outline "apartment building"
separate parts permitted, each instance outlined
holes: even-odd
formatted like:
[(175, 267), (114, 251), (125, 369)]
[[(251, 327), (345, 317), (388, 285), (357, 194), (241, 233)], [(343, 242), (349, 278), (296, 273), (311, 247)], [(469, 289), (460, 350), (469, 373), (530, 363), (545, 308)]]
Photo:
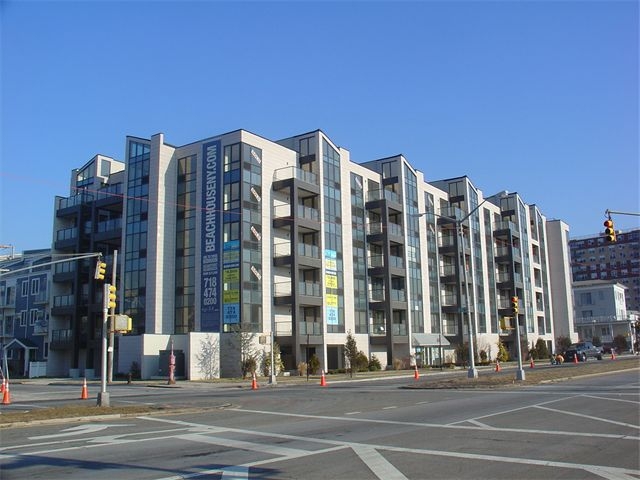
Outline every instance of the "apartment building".
[[(179, 146), (168, 144), (161, 133), (150, 138), (127, 137), (124, 163), (100, 155), (72, 173), (70, 197), (56, 198), (55, 252), (102, 252), (112, 272), (114, 251), (119, 251), (117, 264), (118, 311), (133, 318), (133, 331), (116, 339), (116, 371), (126, 372), (135, 362), (146, 379), (163, 374), (169, 349), (184, 358), (177, 375), (193, 379), (211, 376), (237, 376), (247, 355), (268, 359), (272, 343), (278, 344), (286, 371), (315, 355), (325, 371), (345, 367), (344, 346), (348, 333), (354, 336), (361, 351), (385, 365), (460, 363), (472, 336), (475, 355), (494, 359), (500, 338), (515, 355), (515, 329), (500, 330), (500, 318), (511, 316), (510, 297), (518, 296), (521, 340), (532, 346), (540, 337), (551, 347), (559, 324), (573, 331), (571, 304), (567, 308), (568, 227), (549, 222), (534, 204), (528, 204), (516, 193), (485, 194), (466, 176), (430, 182), (401, 155), (356, 163), (320, 129), (274, 142), (242, 129)], [(101, 288), (92, 277), (92, 262), (71, 263), (53, 275), (54, 304), (52, 314), (51, 370), (57, 374), (93, 371), (99, 366)]]
[(611, 345), (616, 337), (624, 337), (627, 349), (633, 351), (637, 349), (636, 343), (635, 326), (638, 319), (637, 312), (627, 311), (625, 295), (626, 286), (619, 283), (606, 280), (589, 280), (585, 281), (574, 282), (575, 310), (575, 324), (579, 339), (591, 341), (597, 338), (600, 343)]
[(4, 375), (15, 376), (46, 376), (46, 366), (49, 350), (48, 328), (50, 305), (50, 250), (46, 249), (26, 250), (18, 255), (12, 255), (0, 258), (0, 325), (1, 367)]
[(625, 293), (627, 310), (640, 312), (640, 228), (618, 232), (616, 236), (616, 242), (607, 242), (603, 235), (595, 235), (576, 238), (571, 239), (569, 243), (570, 248), (572, 276), (574, 282), (601, 280), (620, 283), (626, 287)]

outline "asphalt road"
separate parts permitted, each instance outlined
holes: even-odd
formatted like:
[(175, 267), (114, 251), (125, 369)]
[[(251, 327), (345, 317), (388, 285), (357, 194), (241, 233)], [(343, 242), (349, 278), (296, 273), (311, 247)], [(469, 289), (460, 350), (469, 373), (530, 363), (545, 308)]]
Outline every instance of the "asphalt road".
[(180, 478), (401, 479), (615, 479), (628, 480), (640, 478), (640, 379), (636, 370), (541, 386), (498, 389), (429, 390), (401, 388), (412, 381), (406, 378), (330, 384), (326, 389), (317, 385), (280, 385), (276, 388), (251, 389), (200, 385), (180, 389), (137, 387), (118, 394), (112, 390), (112, 398), (133, 403), (150, 402), (207, 406), (207, 410), (184, 412), (180, 414), (128, 417), (55, 424), (44, 424), (0, 430), (0, 479), (176, 479)]

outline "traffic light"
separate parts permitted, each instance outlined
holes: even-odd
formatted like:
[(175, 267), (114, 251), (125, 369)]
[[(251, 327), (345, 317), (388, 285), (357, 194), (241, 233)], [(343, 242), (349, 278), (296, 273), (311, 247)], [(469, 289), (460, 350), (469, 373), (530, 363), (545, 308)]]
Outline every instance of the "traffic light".
[(607, 242), (616, 242), (616, 235), (613, 220), (610, 218), (604, 222), (605, 231), (604, 232), (605, 238)]
[(106, 304), (107, 308), (111, 309), (115, 309), (116, 305), (116, 286), (114, 285), (108, 284), (108, 286), (107, 291), (108, 291)]
[(103, 262), (102, 259), (98, 259), (95, 270), (94, 278), (97, 280), (103, 280), (105, 279), (106, 269), (107, 264)]
[(518, 297), (516, 296), (512, 296), (511, 299), (512, 313), (515, 318), (518, 314)]

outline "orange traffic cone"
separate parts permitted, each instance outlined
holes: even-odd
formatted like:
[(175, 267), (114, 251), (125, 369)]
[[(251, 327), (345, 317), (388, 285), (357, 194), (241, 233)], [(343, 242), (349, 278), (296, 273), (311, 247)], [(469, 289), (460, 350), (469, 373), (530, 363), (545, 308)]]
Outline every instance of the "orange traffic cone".
[(414, 379), (417, 380), (419, 379), (419, 374), (417, 365), (415, 365), (414, 374)]
[(577, 354), (574, 354), (574, 356), (573, 363), (576, 364), (578, 363), (578, 358)]
[(252, 390), (257, 390), (258, 388), (257, 380), (256, 379), (256, 375), (254, 371), (253, 374), (253, 375), (251, 387)]
[(324, 371), (322, 371), (321, 376), (320, 386), (325, 387), (327, 386), (325, 375)]
[(2, 381), (2, 382), (0, 386), (0, 393), (4, 393), (5, 388), (5, 384), (6, 380), (3, 376)]
[(615, 360), (616, 358), (616, 356), (614, 351), (612, 348), (611, 353), (611, 360)]
[(6, 379), (5, 382), (5, 386), (3, 394), (2, 404), (4, 405), (8, 405), (11, 403), (10, 396), (9, 383)]
[(496, 360), (496, 363), (495, 372), (500, 372), (501, 370), (500, 362)]
[(88, 396), (88, 392), (86, 378), (85, 376), (83, 383), (82, 389), (81, 391), (81, 395), (80, 399), (81, 399), (85, 400), (89, 398)]
[(531, 358), (530, 364), (530, 368), (534, 368), (535, 366), (535, 364), (533, 358)]

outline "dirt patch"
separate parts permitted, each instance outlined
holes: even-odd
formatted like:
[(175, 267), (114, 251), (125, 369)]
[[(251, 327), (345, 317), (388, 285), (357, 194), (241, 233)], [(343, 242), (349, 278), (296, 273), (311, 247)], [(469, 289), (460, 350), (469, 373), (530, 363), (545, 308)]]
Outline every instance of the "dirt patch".
[(521, 381), (516, 380), (516, 370), (511, 367), (503, 368), (501, 372), (489, 371), (482, 371), (476, 379), (467, 378), (464, 374), (451, 378), (441, 379), (429, 378), (428, 374), (419, 381), (407, 388), (445, 389), (450, 388), (479, 388), (514, 387), (561, 381), (568, 381), (579, 377), (623, 370), (636, 369), (640, 368), (640, 357), (634, 356), (628, 356), (614, 360), (590, 361), (576, 364), (572, 363), (542, 368), (532, 368), (528, 365), (524, 366), (525, 380)]

